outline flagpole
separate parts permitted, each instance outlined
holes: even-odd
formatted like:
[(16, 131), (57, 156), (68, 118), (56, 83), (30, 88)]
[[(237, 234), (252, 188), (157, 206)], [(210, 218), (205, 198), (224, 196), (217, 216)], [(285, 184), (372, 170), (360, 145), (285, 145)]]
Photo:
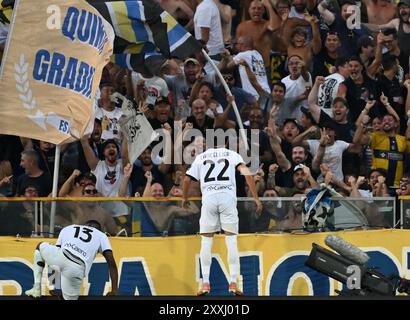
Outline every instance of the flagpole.
[[(202, 49), (202, 52), (209, 63), (211, 64), (219, 78), (227, 94), (232, 96), (232, 94), (229, 88), (220, 71), (213, 61), (204, 49)], [(245, 131), (243, 125), (235, 100), (232, 102), (232, 106), (234, 110), (237, 119), (238, 125), (241, 130), (240, 129), (240, 134), (244, 143), (247, 152), (249, 149), (247, 139), (245, 135)]]
[[(61, 149), (60, 145), (56, 145), (55, 154), (54, 168), (53, 181), (52, 194), (52, 198), (56, 198), (57, 197), (58, 185), (59, 167), (60, 159), (60, 153)], [(50, 222), (49, 237), (53, 237), (54, 235), (55, 218), (56, 206), (56, 202), (54, 199), (51, 204)]]

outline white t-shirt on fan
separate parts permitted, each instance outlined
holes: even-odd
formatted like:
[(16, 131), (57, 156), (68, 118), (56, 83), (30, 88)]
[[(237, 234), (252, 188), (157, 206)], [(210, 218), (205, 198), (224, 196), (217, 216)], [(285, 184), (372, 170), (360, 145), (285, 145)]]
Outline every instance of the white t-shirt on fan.
[(95, 113), (95, 118), (101, 120), (102, 127), (102, 131), (101, 140), (115, 139), (117, 142), (121, 142), (122, 139), (121, 134), (121, 130), (119, 120), (123, 114), (122, 109), (115, 107), (113, 111), (108, 111), (102, 108), (97, 109)]
[(145, 84), (145, 86), (147, 89), (147, 95), (146, 102), (149, 106), (149, 104), (154, 105), (156, 101), (159, 96), (168, 97), (169, 91), (167, 84), (164, 79), (160, 78), (162, 77), (155, 76), (148, 78), (143, 77), (141, 74), (133, 71), (132, 74), (132, 82), (134, 87), (136, 87), (138, 80), (144, 80)]
[(223, 39), (220, 14), (218, 8), (213, 0), (205, 0), (197, 6), (194, 17), (194, 24), (195, 38), (198, 40), (202, 40), (201, 27), (208, 28), (210, 29), (209, 34), (209, 39), (207, 43), (207, 47), (209, 51), (209, 55), (211, 56), (219, 54), (224, 50), (224, 43)]
[[(238, 66), (241, 59), (246, 61), (252, 71), (255, 75), (258, 82), (263, 89), (268, 95), (270, 92), (270, 88), (268, 83), (266, 71), (263, 59), (261, 55), (258, 51), (254, 50), (250, 50), (241, 52), (232, 58)], [(248, 77), (244, 66), (240, 66), (239, 69), (242, 85), (243, 90), (244, 90), (251, 94), (258, 99), (259, 95), (255, 89), (250, 82)]]
[(103, 196), (108, 197), (117, 197), (120, 185), (123, 178), (123, 169), (122, 160), (118, 158), (116, 166), (112, 167), (107, 164), (105, 160), (100, 160), (97, 165), (93, 172), (97, 179), (96, 188)]
[(306, 90), (306, 86), (312, 86), (312, 81), (310, 73), (308, 73), (309, 77), (309, 81), (305, 81), (301, 74), (295, 81), (291, 79), (290, 75), (286, 77), (281, 80), (286, 86), (286, 91), (285, 98), (279, 109), (278, 123), (283, 124), (284, 120), (291, 118), (296, 119), (299, 121), (302, 115), (301, 108), (303, 106), (308, 108), (307, 99), (299, 101), (300, 102), (296, 103), (296, 99), (303, 94)]
[[(344, 177), (342, 169), (342, 156), (344, 151), (349, 147), (349, 143), (341, 140), (336, 140), (333, 145), (326, 147), (325, 152), (322, 163), (327, 164), (334, 175), (337, 179), (343, 181)], [(318, 152), (319, 144), (319, 140), (307, 140), (310, 149), (310, 153), (314, 156)], [(317, 180), (320, 183), (324, 181), (322, 173)]]

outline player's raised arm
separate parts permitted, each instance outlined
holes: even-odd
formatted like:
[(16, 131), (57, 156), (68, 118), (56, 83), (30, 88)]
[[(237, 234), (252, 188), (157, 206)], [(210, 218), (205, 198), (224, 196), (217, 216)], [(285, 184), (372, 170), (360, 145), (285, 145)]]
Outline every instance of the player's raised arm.
[(255, 203), (257, 207), (256, 213), (259, 217), (262, 211), (262, 205), (261, 201), (260, 201), (257, 193), (256, 188), (255, 182), (251, 173), (248, 167), (243, 163), (242, 163), (237, 168), (245, 178), (247, 185), (248, 183), (249, 189), (255, 201)]

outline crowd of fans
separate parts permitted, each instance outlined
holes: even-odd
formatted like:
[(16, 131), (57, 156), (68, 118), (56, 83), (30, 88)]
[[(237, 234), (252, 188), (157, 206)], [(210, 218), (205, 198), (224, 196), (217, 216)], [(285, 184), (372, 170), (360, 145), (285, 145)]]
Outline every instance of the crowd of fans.
[[(181, 179), (190, 163), (175, 163), (161, 154), (152, 156), (154, 148), (161, 140), (155, 141), (143, 151), (135, 163), (128, 163), (127, 140), (120, 127), (121, 105), (111, 97), (116, 91), (132, 101), (137, 109), (145, 114), (153, 129), (164, 129), (173, 136), (171, 148), (183, 150), (184, 158), (194, 158), (204, 147), (206, 129), (238, 129), (238, 122), (232, 105), (235, 100), (250, 142), (252, 129), (258, 129), (259, 169), (254, 176), (260, 196), (300, 196), (323, 183), (330, 185), (343, 196), (364, 197), (410, 195), (410, 119), (410, 77), (409, 66), (410, 44), (410, 0), (362, 0), (360, 6), (352, 0), (156, 0), (201, 42), (217, 65), (233, 96), (228, 95), (212, 67), (201, 53), (182, 61), (171, 59), (162, 66), (160, 75), (132, 72), (109, 63), (103, 71), (93, 132), (80, 141), (62, 145), (58, 196), (81, 196), (85, 193), (107, 197), (128, 196), (182, 196)], [(47, 142), (1, 135), (0, 193), (6, 196), (50, 196), (54, 166), (54, 146)], [(177, 135), (188, 136), (191, 129), (199, 129), (204, 135), (178, 145)], [(237, 195), (241, 197), (249, 194), (239, 176)], [(0, 23), (0, 51), (4, 46), (6, 27)], [(194, 184), (189, 196), (200, 196), (199, 186)], [(182, 120), (182, 130), (178, 132), (173, 124)]]

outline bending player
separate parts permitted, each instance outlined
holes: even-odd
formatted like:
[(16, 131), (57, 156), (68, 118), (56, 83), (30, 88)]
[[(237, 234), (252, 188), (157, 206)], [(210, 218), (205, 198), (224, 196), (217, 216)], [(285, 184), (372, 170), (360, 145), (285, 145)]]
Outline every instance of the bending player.
[(31, 296), (37, 298), (41, 296), (41, 282), (43, 270), (46, 264), (61, 273), (61, 289), (64, 300), (77, 300), (80, 294), (80, 290), (83, 279), (87, 276), (89, 272), (94, 259), (98, 252), (102, 253), (106, 260), (108, 265), (111, 281), (111, 290), (107, 295), (114, 295), (117, 293), (118, 281), (118, 271), (109, 240), (105, 234), (101, 231), (101, 226), (96, 220), (89, 220), (83, 225), (71, 225), (62, 229), (59, 235), (56, 245), (45, 242), (39, 242), (34, 253), (34, 287), (25, 292), (27, 296)]
[(239, 257), (237, 244), (238, 224), (238, 218), (235, 174), (237, 169), (244, 175), (257, 207), (256, 212), (258, 216), (262, 210), (262, 204), (258, 197), (253, 177), (245, 164), (243, 158), (236, 152), (222, 147), (220, 148), (211, 148), (196, 157), (190, 168), (185, 174), (183, 186), (183, 200), (182, 205), (188, 208), (189, 202), (187, 199), (188, 192), (191, 180), (196, 181), (200, 181), (202, 196), (202, 203), (200, 223), (201, 244), (200, 259), (202, 274), (202, 288), (197, 295), (208, 295), (210, 292), (210, 282), (209, 280), (212, 257), (212, 251), (213, 237), (216, 232), (223, 230), (225, 234), (225, 239), (227, 248), (230, 277), (229, 292), (232, 295), (243, 295), (237, 288), (237, 279), (239, 267)]

